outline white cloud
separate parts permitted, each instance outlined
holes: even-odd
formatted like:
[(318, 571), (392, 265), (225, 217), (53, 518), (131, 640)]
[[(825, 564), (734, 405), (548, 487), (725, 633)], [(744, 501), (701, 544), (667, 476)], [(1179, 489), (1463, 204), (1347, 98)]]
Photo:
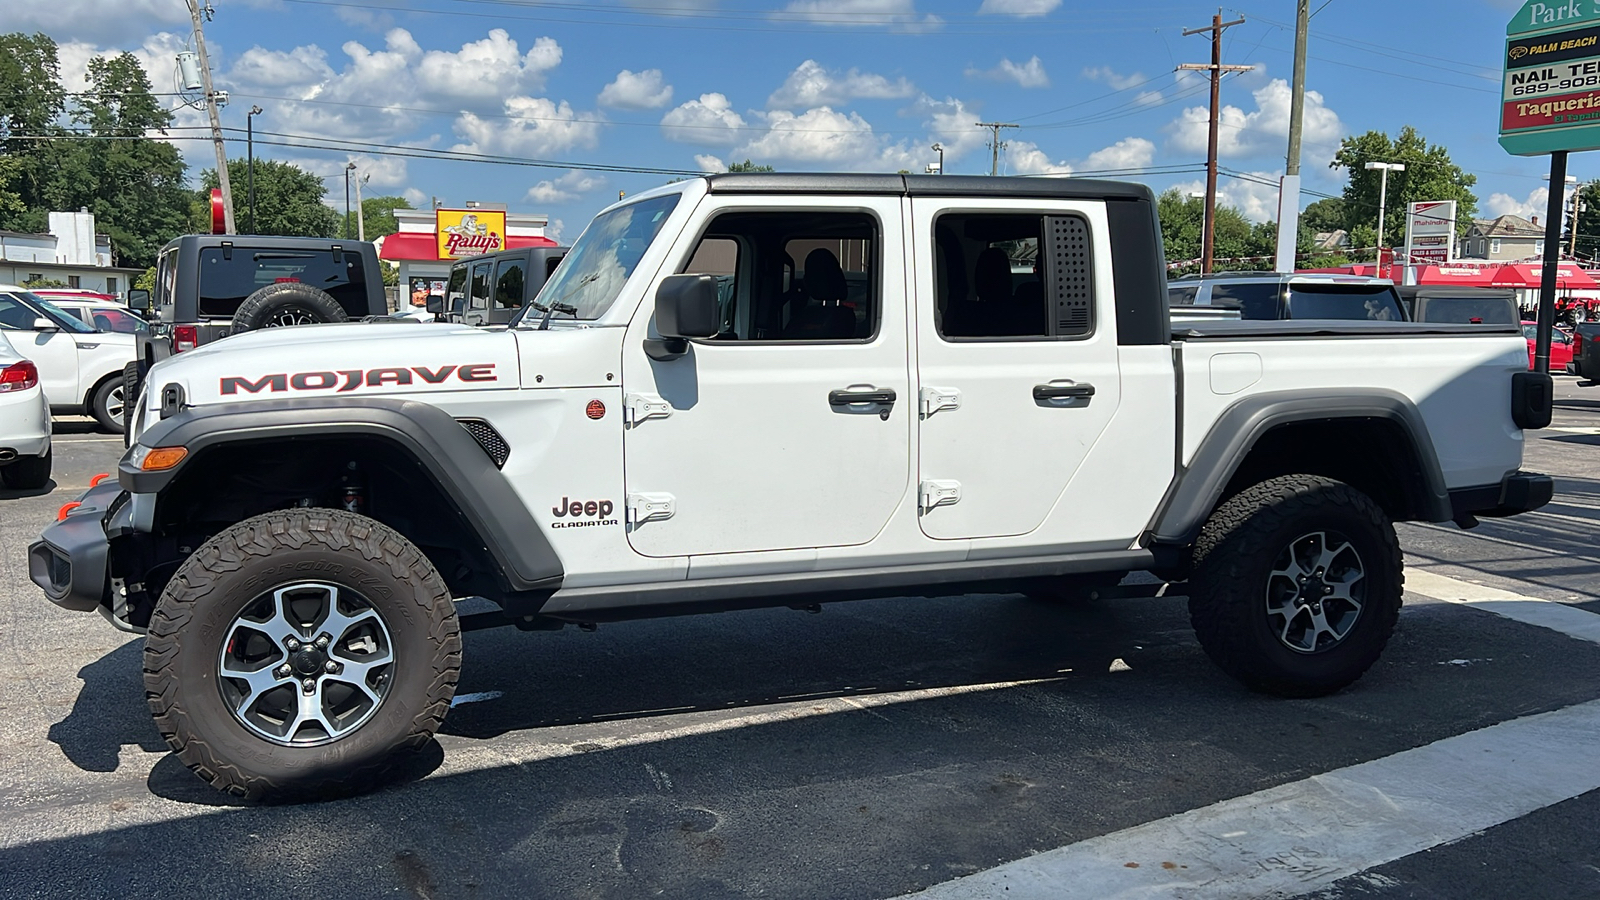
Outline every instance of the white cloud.
[(1541, 215), (1547, 208), (1549, 199), (1548, 187), (1539, 187), (1532, 190), (1525, 200), (1518, 200), (1510, 195), (1498, 192), (1491, 194), (1485, 205), (1485, 210), (1491, 218), (1509, 214), (1519, 216), (1526, 219)]
[(1156, 146), (1149, 140), (1139, 137), (1128, 137), (1109, 146), (1090, 154), (1083, 162), (1082, 169), (1089, 171), (1118, 170), (1138, 170), (1148, 167), (1153, 160)]
[(904, 77), (891, 81), (883, 75), (862, 72), (854, 67), (847, 71), (829, 70), (813, 60), (807, 59), (797, 67), (768, 99), (767, 104), (769, 108), (797, 109), (840, 105), (855, 99), (892, 99), (910, 97), (916, 92), (914, 86)]
[(400, 194), (415, 208), (422, 209), (426, 209), (430, 208), (431, 202), (430, 197), (420, 190), (414, 187), (408, 187)]
[(997, 67), (989, 70), (980, 70), (970, 66), (966, 71), (966, 76), (1001, 81), (1012, 81), (1024, 88), (1039, 88), (1048, 87), (1050, 83), (1049, 78), (1039, 57), (1035, 55), (1025, 63), (1015, 63), (1008, 58), (1003, 58)]
[(942, 19), (934, 15), (920, 15), (915, 8), (915, 0), (792, 0), (783, 10), (795, 17), (820, 24), (863, 27), (887, 26), (894, 30), (907, 31), (922, 31), (934, 29), (942, 25)]
[[(1253, 92), (1257, 108), (1248, 114), (1236, 106), (1224, 105), (1219, 115), (1219, 155), (1246, 158), (1282, 154), (1287, 139), (1291, 93), (1287, 81), (1275, 79)], [(1327, 160), (1331, 158), (1345, 129), (1336, 112), (1326, 107), (1322, 95), (1315, 91), (1306, 91), (1303, 121), (1303, 141), (1307, 158)], [(1167, 128), (1174, 149), (1181, 152), (1205, 153), (1207, 149), (1209, 113), (1205, 107), (1191, 107), (1185, 109)]]
[(597, 144), (601, 123), (595, 118), (581, 118), (566, 101), (556, 102), (546, 98), (512, 96), (504, 100), (504, 119), (483, 118), (471, 112), (464, 112), (455, 120), (455, 131), (466, 140), (451, 149), (463, 152), (520, 156), (540, 156), (577, 147), (592, 148)]
[(728, 172), (728, 166), (721, 158), (707, 154), (695, 154), (694, 159), (697, 167), (703, 172), (714, 174)]
[(8, 32), (44, 32), (60, 42), (83, 41), (92, 42), (126, 40), (130, 34), (140, 34), (160, 25), (188, 24), (189, 18), (185, 4), (168, 0), (53, 0), (49, 2), (28, 2), (24, 0), (6, 0), (1, 28)]
[(706, 93), (667, 112), (661, 121), (663, 136), (672, 141), (710, 146), (728, 146), (741, 139), (746, 122), (732, 107), (726, 96), (720, 93)]
[(483, 39), (463, 44), (458, 52), (431, 50), (423, 54), (415, 73), (416, 83), (424, 94), (443, 99), (464, 100), (486, 100), (493, 104), (513, 93), (529, 93), (542, 90), (548, 73), (560, 64), (563, 54), (560, 45), (552, 38), (539, 36), (525, 54), (520, 54), (518, 43), (503, 29), (495, 28)]
[(588, 174), (579, 170), (568, 170), (565, 174), (554, 180), (541, 181), (528, 190), (525, 198), (528, 202), (544, 204), (557, 204), (576, 200), (582, 195), (603, 185), (606, 181), (603, 176)]
[(600, 105), (614, 108), (638, 110), (662, 108), (670, 104), (673, 92), (672, 86), (663, 84), (663, 76), (660, 69), (649, 69), (636, 73), (624, 68), (613, 81), (604, 87), (598, 98)]
[(1032, 17), (1043, 16), (1060, 6), (1062, 0), (984, 0), (978, 11), (979, 14), (996, 14), (1023, 17)]
[(1075, 168), (1065, 160), (1053, 161), (1049, 155), (1038, 148), (1036, 144), (1026, 141), (1015, 140), (1009, 141), (1004, 153), (1008, 172), (1017, 175), (1071, 175)]
[[(1258, 180), (1226, 179), (1219, 183), (1217, 198), (1218, 206), (1227, 206), (1235, 208), (1247, 219), (1253, 222), (1271, 221), (1277, 218), (1279, 194), (1278, 183), (1282, 176), (1282, 170), (1253, 172), (1249, 173)], [(1172, 185), (1183, 194), (1204, 192), (1205, 186), (1203, 179)]]
[(1138, 71), (1126, 75), (1118, 73), (1109, 67), (1103, 66), (1099, 67), (1085, 68), (1082, 72), (1082, 77), (1094, 82), (1106, 84), (1116, 90), (1124, 90), (1151, 80)]
[(1092, 176), (1098, 175), (1108, 170), (1138, 170), (1149, 166), (1155, 155), (1155, 145), (1147, 139), (1131, 136), (1094, 152), (1076, 164), (1063, 160), (1055, 160), (1031, 142), (1014, 140), (1009, 142), (1004, 157), (1009, 173), (1023, 175), (1069, 175), (1080, 171)]
[(837, 112), (825, 105), (807, 111), (799, 115), (785, 111), (774, 111), (766, 116), (767, 132), (746, 144), (736, 153), (763, 162), (774, 160), (797, 162), (825, 163), (842, 166), (875, 158), (879, 153), (879, 144), (870, 124), (858, 114)]
[(234, 62), (229, 73), (230, 80), (250, 85), (254, 88), (271, 89), (301, 86), (323, 82), (335, 77), (337, 73), (328, 65), (326, 52), (316, 45), (304, 45), (288, 51), (268, 50), (258, 46), (250, 48)]

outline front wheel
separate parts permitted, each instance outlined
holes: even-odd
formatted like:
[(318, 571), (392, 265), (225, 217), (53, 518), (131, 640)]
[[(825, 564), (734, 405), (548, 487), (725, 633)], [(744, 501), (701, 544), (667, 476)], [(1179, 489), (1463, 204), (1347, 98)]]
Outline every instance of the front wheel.
[(113, 433), (126, 433), (124, 422), (129, 398), (125, 386), (125, 373), (107, 379), (97, 386), (90, 399), (89, 410), (92, 416), (105, 431)]
[(264, 514), (231, 527), (207, 541), (182, 564), (165, 589), (152, 617), (144, 654), (145, 690), (158, 728), (182, 761), (215, 787), (241, 797), (274, 800), (312, 799), (346, 794), (366, 788), (431, 739), (449, 708), (462, 661), (459, 626), (448, 589), (428, 559), (409, 541), (377, 521), (339, 510), (298, 509)]
[(1395, 626), (1402, 600), (1403, 566), (1398, 541), (1388, 516), (1365, 494), (1341, 482), (1318, 476), (1290, 475), (1259, 483), (1226, 500), (1204, 525), (1195, 547), (1189, 606), (1192, 625), (1204, 650), (1223, 670), (1253, 689), (1284, 696), (1307, 697), (1333, 693), (1358, 679), (1377, 660)]

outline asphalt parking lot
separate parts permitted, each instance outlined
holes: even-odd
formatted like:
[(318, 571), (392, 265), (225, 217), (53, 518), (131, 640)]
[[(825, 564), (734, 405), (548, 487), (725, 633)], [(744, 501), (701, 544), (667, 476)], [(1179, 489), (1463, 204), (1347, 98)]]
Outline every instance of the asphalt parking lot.
[(1524, 467), (1558, 476), (1556, 501), (1542, 511), (1463, 532), (1451, 526), (1402, 525), (1409, 566), (1407, 605), (1384, 657), (1359, 683), (1335, 697), (1294, 702), (1248, 694), (1204, 659), (1177, 596), (1060, 607), (1009, 595), (839, 603), (817, 615), (778, 609), (602, 626), (596, 633), (471, 632), (462, 683), (437, 748), (404, 782), (360, 798), (294, 807), (241, 806), (200, 783), (168, 753), (145, 709), (138, 664), (142, 641), (111, 629), (100, 617), (53, 608), (25, 577), (25, 545), (121, 453), (121, 440), (70, 421), (58, 424), (55, 489), (35, 496), (0, 490), (0, 677), (14, 688), (0, 695), (0, 896), (796, 897), (1065, 896), (1600, 897), (1600, 623), (1600, 537), (1600, 390), (1559, 378), (1555, 426), (1530, 437)]

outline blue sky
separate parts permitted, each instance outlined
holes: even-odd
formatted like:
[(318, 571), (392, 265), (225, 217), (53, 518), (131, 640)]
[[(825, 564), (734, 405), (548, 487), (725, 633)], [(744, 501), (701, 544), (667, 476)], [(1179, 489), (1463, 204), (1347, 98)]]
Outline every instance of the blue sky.
[[(1209, 62), (1209, 40), (1181, 31), (1208, 24), (1217, 7), (1154, 0), (607, 0), (213, 0), (217, 14), (206, 30), (218, 86), (232, 94), (223, 125), (242, 129), (249, 106), (259, 104), (257, 152), (335, 176), (351, 158), (370, 176), (368, 193), (404, 193), (415, 202), (503, 201), (514, 211), (546, 213), (569, 241), (604, 204), (670, 178), (660, 173), (597, 170), (586, 166), (709, 171), (746, 157), (791, 171), (924, 169), (941, 142), (950, 174), (988, 172), (988, 132), (972, 123), (1000, 120), (1023, 126), (1005, 131), (1001, 170), (1012, 173), (1093, 172), (1192, 190), (1204, 180), (1206, 85), (1193, 74), (1174, 73), (1177, 63)], [(1326, 167), (1341, 136), (1413, 125), (1479, 178), (1480, 214), (1540, 212), (1547, 161), (1508, 156), (1495, 142), (1503, 29), (1519, 0), (1314, 0), (1303, 171), (1307, 190), (1337, 195), (1344, 175)], [(1256, 70), (1225, 79), (1222, 166), (1250, 178), (1222, 178), (1223, 199), (1254, 219), (1275, 217), (1277, 177), (1283, 172), (1294, 0), (1245, 0), (1222, 15), (1248, 21), (1227, 31), (1223, 62), (1255, 64)], [(159, 92), (174, 90), (173, 57), (189, 38), (184, 0), (55, 0), (3, 4), (0, 31), (45, 31), (62, 45), (62, 74), (73, 90), (93, 54), (129, 49), (140, 56)], [(437, 158), (450, 153), (566, 163), (552, 168)], [(209, 144), (181, 141), (194, 170), (212, 165)], [(1582, 179), (1600, 177), (1600, 159), (1577, 155), (1569, 170)], [(189, 134), (205, 117), (185, 108), (175, 134)], [(342, 205), (343, 181), (331, 177), (329, 199)], [(272, 146), (272, 141), (343, 149)]]

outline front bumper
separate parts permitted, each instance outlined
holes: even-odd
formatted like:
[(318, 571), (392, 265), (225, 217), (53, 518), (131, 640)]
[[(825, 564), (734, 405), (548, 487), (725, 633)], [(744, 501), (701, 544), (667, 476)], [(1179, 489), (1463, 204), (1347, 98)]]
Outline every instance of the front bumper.
[(80, 497), (78, 506), (42, 533), (40, 540), (29, 546), (28, 557), (29, 576), (53, 603), (65, 609), (76, 611), (91, 611), (110, 601), (110, 588), (107, 563), (109, 544), (107, 525), (114, 514), (128, 514), (129, 506), (121, 487), (116, 481), (108, 480), (88, 490)]
[(1450, 495), (1454, 519), (1458, 522), (1476, 517), (1507, 517), (1537, 509), (1549, 503), (1553, 496), (1553, 479), (1548, 475), (1518, 471), (1507, 475), (1500, 484), (1451, 490)]

